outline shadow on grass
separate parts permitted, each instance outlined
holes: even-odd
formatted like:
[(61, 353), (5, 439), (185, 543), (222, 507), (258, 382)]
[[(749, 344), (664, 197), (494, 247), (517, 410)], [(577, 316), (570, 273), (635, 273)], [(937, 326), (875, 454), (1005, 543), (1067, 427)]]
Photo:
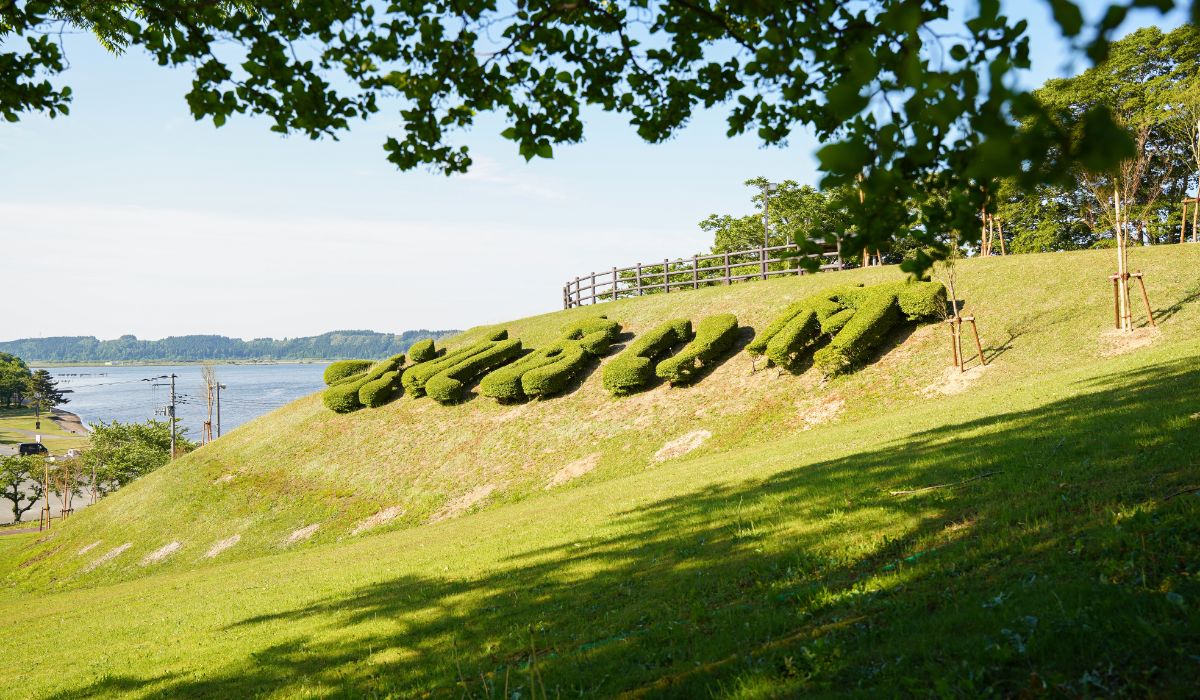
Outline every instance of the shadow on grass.
[[(534, 687), (550, 696), (637, 695), (691, 697), (768, 694), (1001, 696), (1186, 695), (1200, 678), (1197, 602), (1200, 598), (1200, 498), (1155, 501), (1195, 478), (1200, 452), (1200, 367), (1182, 362), (1096, 378), (1078, 385), (1078, 395), (1032, 409), (974, 417), (890, 441), (850, 456), (785, 469), (766, 478), (722, 483), (627, 510), (580, 541), (550, 545), (499, 561), (474, 579), (405, 575), (301, 606), (240, 619), (225, 630), (231, 640), (271, 639), (270, 647), (231, 648), (225, 667), (202, 678), (147, 679), (146, 695), (224, 697), (325, 690), (346, 695), (529, 697)], [(934, 485), (946, 486), (902, 497), (889, 492)]]

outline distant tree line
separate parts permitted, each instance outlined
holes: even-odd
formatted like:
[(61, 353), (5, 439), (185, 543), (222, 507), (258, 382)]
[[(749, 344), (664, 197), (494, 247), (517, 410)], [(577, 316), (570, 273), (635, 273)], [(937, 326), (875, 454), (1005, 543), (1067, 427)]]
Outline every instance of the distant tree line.
[(20, 373), (16, 365), (8, 366), (5, 357), (21, 356), (31, 363), (62, 362), (177, 361), (227, 360), (260, 361), (317, 359), (384, 358), (405, 352), (416, 341), (428, 338), (438, 339), (459, 332), (454, 330), (432, 330), (420, 329), (391, 334), (362, 330), (333, 331), (316, 336), (285, 339), (262, 338), (249, 341), (217, 335), (194, 335), (169, 337), (161, 340), (141, 340), (132, 335), (103, 341), (91, 336), (74, 336), (24, 339), (0, 342), (0, 403), (20, 398), (11, 396), (17, 389), (5, 390), (4, 378), (10, 373)]

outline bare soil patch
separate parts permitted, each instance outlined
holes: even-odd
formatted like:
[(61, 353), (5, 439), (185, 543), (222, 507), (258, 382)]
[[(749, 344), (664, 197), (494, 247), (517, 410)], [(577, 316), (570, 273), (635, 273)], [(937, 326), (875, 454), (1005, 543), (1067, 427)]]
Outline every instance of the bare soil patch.
[(803, 430), (809, 430), (816, 426), (826, 423), (836, 417), (844, 407), (845, 400), (837, 396), (830, 396), (818, 403), (801, 409), (799, 416)]
[(955, 395), (965, 391), (987, 372), (992, 365), (977, 365), (964, 371), (956, 367), (949, 367), (943, 373), (941, 380), (926, 387), (922, 392), (923, 396), (929, 398), (941, 395)]
[(127, 542), (110, 550), (104, 554), (92, 561), (85, 570), (89, 572), (114, 559), (127, 550), (132, 547), (132, 542)]
[(177, 541), (173, 541), (145, 556), (141, 561), (141, 565), (144, 566), (160, 562), (179, 550), (182, 546), (181, 542)]
[(101, 544), (100, 540), (96, 541), (83, 547), (78, 551), (77, 556), (82, 556)]
[(235, 534), (230, 537), (217, 542), (205, 553), (204, 558), (213, 558), (237, 544), (240, 540), (240, 534)]
[(1120, 355), (1150, 346), (1157, 339), (1162, 335), (1158, 327), (1143, 327), (1127, 331), (1116, 329), (1110, 329), (1102, 333), (1099, 340), (1101, 356), (1110, 357)]
[(359, 522), (351, 532), (352, 535), (357, 535), (390, 522), (404, 513), (404, 509), (398, 506), (391, 506)]
[(319, 528), (319, 523), (314, 523), (291, 532), (284, 540), (282, 544), (285, 547), (310, 538), (316, 533)]
[(598, 452), (585, 456), (568, 464), (555, 473), (544, 489), (548, 490), (560, 486), (584, 475), (595, 469), (598, 465), (602, 454)]
[(213, 481), (213, 485), (221, 485), (229, 483), (233, 481), (235, 477), (232, 473), (222, 475)]
[(428, 523), (434, 523), (458, 516), (484, 500), (499, 488), (496, 484), (486, 484), (478, 487), (469, 492), (451, 500), (441, 509), (429, 518)]
[(684, 455), (699, 448), (713, 434), (707, 430), (698, 430), (686, 434), (676, 439), (666, 443), (653, 455), (652, 463), (660, 463)]

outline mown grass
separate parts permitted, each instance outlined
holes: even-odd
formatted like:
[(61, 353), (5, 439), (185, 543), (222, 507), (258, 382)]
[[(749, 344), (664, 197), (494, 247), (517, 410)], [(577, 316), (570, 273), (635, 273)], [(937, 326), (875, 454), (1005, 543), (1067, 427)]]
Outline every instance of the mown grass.
[[(105, 566), (85, 573), (89, 560), (52, 554), (3, 577), (8, 584), (28, 588), (92, 586), (158, 571), (175, 571), (214, 564), (202, 556), (214, 543), (238, 534), (240, 542), (215, 560), (256, 557), (280, 551), (290, 532), (317, 523), (320, 529), (304, 546), (352, 538), (358, 523), (386, 508), (402, 513), (384, 528), (403, 528), (544, 493), (561, 469), (582, 463), (596, 467), (560, 489), (657, 469), (655, 454), (669, 441), (704, 431), (712, 435), (689, 457), (727, 453), (824, 422), (854, 422), (882, 412), (898, 412), (937, 401), (947, 383), (949, 344), (945, 326), (934, 324), (895, 333), (881, 357), (861, 371), (823, 384), (812, 370), (797, 377), (774, 370), (751, 372), (750, 357), (739, 351), (691, 388), (661, 387), (617, 401), (604, 392), (596, 366), (566, 396), (509, 407), (476, 395), (457, 407), (406, 397), (382, 408), (338, 416), (322, 408), (318, 395), (303, 399), (238, 429), (73, 518), (50, 542), (33, 545), (13, 563), (59, 548), (65, 553), (99, 540), (109, 547), (130, 541), (130, 552)], [(989, 367), (970, 383), (971, 391), (1026, 381), (1063, 368), (1099, 361), (1115, 350), (1105, 332), (1111, 326), (1110, 251), (965, 260), (959, 271), (958, 296), (979, 321)], [(503, 326), (532, 348), (554, 340), (567, 321), (602, 312), (621, 322), (628, 334), (639, 334), (668, 318), (735, 313), (743, 327), (743, 344), (788, 303), (827, 285), (858, 281), (869, 283), (900, 276), (895, 268), (872, 268), (630, 299), (473, 329), (454, 342), (471, 343)], [(1161, 323), (1158, 346), (1198, 335), (1200, 246), (1165, 246), (1133, 250), (1133, 265), (1148, 270), (1148, 285)], [(148, 569), (137, 564), (141, 557), (174, 540), (183, 543), (179, 553)]]
[[(653, 696), (942, 695), (1188, 696), (1200, 680), (1197, 565), (1200, 548), (1200, 498), (1180, 491), (1197, 485), (1200, 444), (1200, 343), (1190, 341), (1054, 373), (1019, 386), (995, 386), (914, 408), (788, 435), (763, 444), (676, 463), (432, 525), (282, 554), (50, 595), (19, 594), (0, 604), (0, 616), (22, 634), (7, 642), (0, 682), (17, 697), (181, 696), (240, 697), (410, 696), (507, 697), (644, 694)], [(959, 485), (900, 497), (890, 492), (986, 476)]]
[(0, 445), (12, 445), (35, 441), (32, 433), (41, 434), (43, 442), (52, 453), (61, 454), (72, 448), (79, 448), (85, 446), (89, 440), (84, 436), (78, 436), (64, 430), (52, 421), (48, 415), (42, 415), (41, 429), (36, 429), (36, 416), (32, 409), (23, 407), (19, 408), (0, 408)]

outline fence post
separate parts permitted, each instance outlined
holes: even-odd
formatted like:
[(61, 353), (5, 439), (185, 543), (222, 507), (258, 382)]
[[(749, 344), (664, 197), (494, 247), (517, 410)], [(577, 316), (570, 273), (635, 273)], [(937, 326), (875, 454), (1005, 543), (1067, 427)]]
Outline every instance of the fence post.
[(617, 268), (614, 266), (612, 269), (613, 284), (612, 293), (612, 299), (613, 301), (617, 300), (618, 280)]
[(663, 269), (664, 287), (664, 293), (669, 293), (669, 259), (664, 259)]
[(596, 273), (593, 271), (590, 276), (591, 282), (590, 294), (592, 303), (593, 305), (597, 303), (596, 294)]
[(693, 259), (693, 289), (698, 289), (698, 256), (694, 254)]
[(636, 264), (635, 279), (636, 292), (637, 296), (642, 296), (642, 285), (641, 266), (640, 262)]
[(732, 276), (730, 264), (730, 254), (727, 250), (724, 254), (724, 267), (725, 281), (727, 285), (732, 285)]

